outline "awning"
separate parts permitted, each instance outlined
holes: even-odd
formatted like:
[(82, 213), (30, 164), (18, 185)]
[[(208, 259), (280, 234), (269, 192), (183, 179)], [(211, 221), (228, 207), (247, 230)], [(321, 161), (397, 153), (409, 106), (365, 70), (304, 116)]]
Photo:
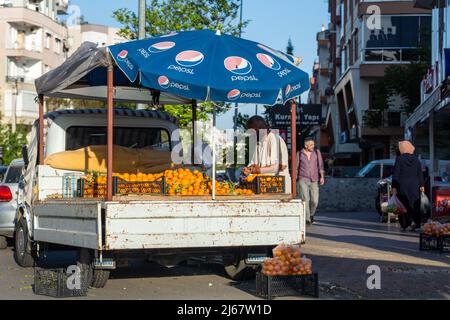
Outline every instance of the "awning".
[[(107, 97), (107, 74), (106, 69), (109, 63), (106, 48), (98, 48), (96, 44), (89, 42), (84, 42), (76, 52), (71, 56), (60, 66), (38, 78), (35, 82), (37, 93), (48, 97), (77, 99), (100, 100), (106, 101)], [(132, 83), (127, 78), (117, 67), (114, 67), (114, 100), (117, 102), (126, 102), (151, 104), (154, 102), (162, 105), (167, 104), (190, 104), (191, 100), (167, 93), (163, 93), (140, 86), (139, 81)]]

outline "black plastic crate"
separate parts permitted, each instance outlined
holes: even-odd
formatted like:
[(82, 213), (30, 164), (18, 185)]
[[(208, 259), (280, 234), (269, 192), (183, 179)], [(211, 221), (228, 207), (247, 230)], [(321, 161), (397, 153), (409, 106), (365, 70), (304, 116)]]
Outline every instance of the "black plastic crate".
[[(130, 182), (122, 180), (117, 177), (113, 177), (113, 195), (120, 195), (137, 194), (146, 195), (144, 194), (163, 195), (166, 193), (166, 187), (165, 176), (153, 181), (140, 182)], [(94, 182), (90, 182), (83, 179), (79, 179), (77, 185), (77, 193), (78, 197), (87, 198), (105, 198), (107, 195), (107, 184), (101, 184)]]
[(80, 289), (69, 289), (67, 283), (68, 279), (73, 275), (65, 272), (67, 271), (61, 268), (59, 269), (39, 269), (35, 268), (34, 277), (34, 293), (38, 295), (42, 295), (57, 298), (80, 297), (87, 295), (89, 285), (85, 279), (83, 274), (81, 274), (80, 285), (81, 283)]
[(267, 276), (260, 272), (258, 272), (256, 276), (256, 295), (265, 299), (271, 300), (276, 297), (295, 296), (308, 296), (318, 298), (319, 296), (319, 287), (318, 274), (304, 275), (276, 276)]
[(441, 240), (440, 238), (436, 236), (432, 236), (421, 233), (420, 236), (420, 251), (440, 250), (440, 246)]
[(441, 236), (440, 241), (440, 251), (443, 253), (450, 253), (450, 235), (443, 235), (445, 236)]
[(242, 185), (245, 189), (249, 189), (253, 191), (253, 193), (258, 194), (281, 194), (285, 193), (285, 176), (257, 176), (253, 181), (249, 182), (243, 181)]
[(115, 179), (113, 185), (113, 195), (121, 194), (119, 195), (136, 194), (141, 194), (146, 195), (144, 194), (157, 195), (164, 195), (166, 192), (166, 187), (165, 176), (160, 178), (153, 181), (133, 182), (129, 182), (119, 179)]

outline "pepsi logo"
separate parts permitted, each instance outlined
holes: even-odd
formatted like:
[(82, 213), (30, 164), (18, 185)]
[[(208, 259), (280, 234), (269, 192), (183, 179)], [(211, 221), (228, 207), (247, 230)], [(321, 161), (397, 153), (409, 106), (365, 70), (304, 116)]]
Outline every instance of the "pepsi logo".
[(288, 97), (292, 91), (292, 86), (289, 84), (286, 88), (285, 92), (285, 96)]
[(256, 57), (264, 66), (273, 70), (277, 71), (281, 69), (281, 66), (279, 62), (270, 56), (266, 54), (260, 53), (258, 53)]
[(118, 55), (118, 59), (123, 60), (125, 60), (126, 59), (128, 55), (128, 51), (126, 50), (122, 50)]
[(168, 88), (170, 84), (170, 80), (165, 76), (161, 76), (158, 78), (158, 82), (159, 86), (165, 89), (167, 89)]
[(193, 67), (198, 65), (202, 63), (204, 59), (204, 55), (200, 52), (192, 50), (188, 50), (186, 51), (180, 52), (176, 57), (175, 59), (178, 64), (184, 67)]
[(251, 72), (252, 68), (252, 67), (251, 63), (247, 60), (241, 57), (233, 56), (229, 57), (224, 60), (224, 65), (227, 70), (235, 74), (241, 75), (245, 75)]
[(239, 98), (241, 93), (239, 90), (235, 89), (229, 92), (227, 96), (228, 100), (232, 100), (231, 101), (235, 100)]
[(158, 53), (166, 51), (172, 48), (176, 45), (175, 42), (167, 41), (165, 42), (161, 42), (154, 44), (153, 45), (149, 47), (148, 51), (152, 53)]

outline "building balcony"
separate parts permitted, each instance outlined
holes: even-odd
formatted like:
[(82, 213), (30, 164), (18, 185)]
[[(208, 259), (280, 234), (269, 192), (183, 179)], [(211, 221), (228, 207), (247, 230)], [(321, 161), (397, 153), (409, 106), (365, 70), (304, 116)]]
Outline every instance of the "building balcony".
[(14, 76), (8, 75), (5, 77), (5, 81), (8, 83), (12, 83), (13, 84), (15, 83), (20, 84), (24, 83), (25, 84), (34, 84), (35, 82), (35, 78), (26, 76)]
[(399, 111), (377, 110), (366, 110), (363, 114), (363, 121), (364, 125), (360, 133), (365, 136), (372, 136), (377, 135), (384, 136), (388, 136), (390, 135), (395, 136), (404, 135), (404, 124), (406, 117), (405, 113)]
[(69, 4), (69, 0), (58, 0), (56, 3), (57, 14), (60, 15), (64, 15), (68, 14)]
[(42, 60), (42, 52), (29, 50), (25, 48), (21, 48), (15, 49), (7, 48), (5, 51), (7, 57), (25, 57), (29, 59), (35, 60), (37, 61)]

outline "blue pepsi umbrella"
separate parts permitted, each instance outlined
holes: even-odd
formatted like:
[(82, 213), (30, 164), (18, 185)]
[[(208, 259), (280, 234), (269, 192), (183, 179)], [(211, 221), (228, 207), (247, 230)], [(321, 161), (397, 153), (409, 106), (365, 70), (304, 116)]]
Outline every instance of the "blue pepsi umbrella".
[(293, 57), (255, 42), (207, 30), (174, 33), (144, 40), (139, 40), (116, 45), (109, 47), (109, 51), (118, 66), (133, 84), (139, 78), (141, 85), (187, 98), (202, 101), (249, 103), (272, 105), (285, 102), (299, 96), (310, 88), (308, 74), (299, 69), (294, 63)]

